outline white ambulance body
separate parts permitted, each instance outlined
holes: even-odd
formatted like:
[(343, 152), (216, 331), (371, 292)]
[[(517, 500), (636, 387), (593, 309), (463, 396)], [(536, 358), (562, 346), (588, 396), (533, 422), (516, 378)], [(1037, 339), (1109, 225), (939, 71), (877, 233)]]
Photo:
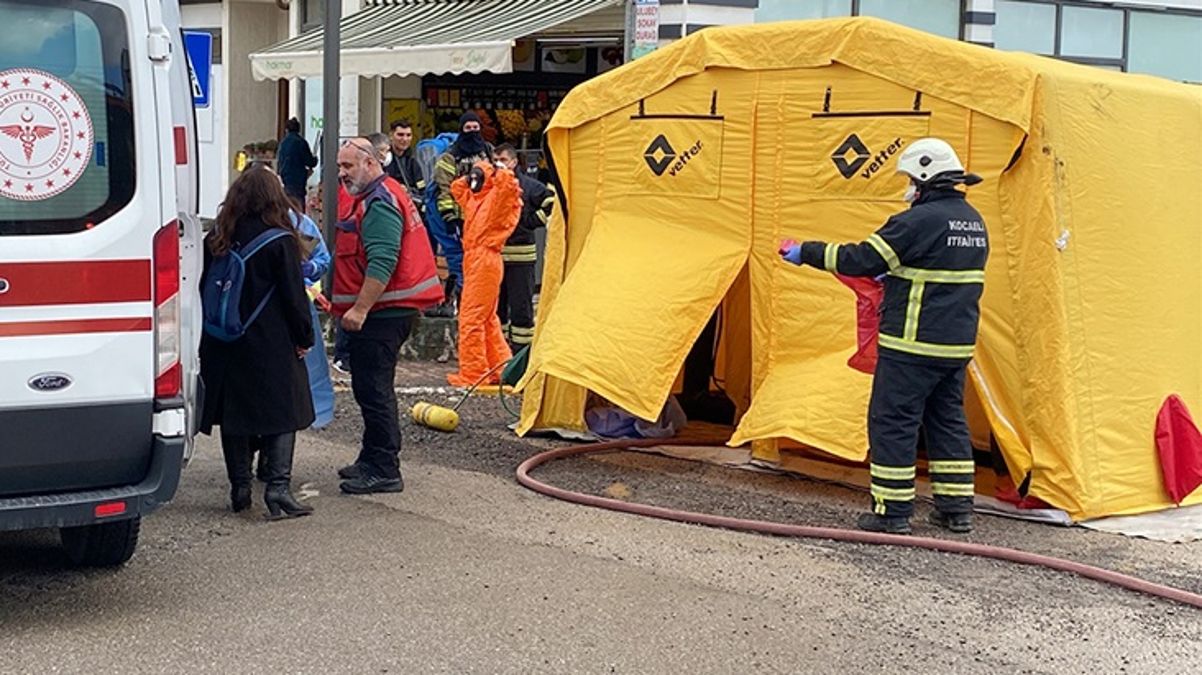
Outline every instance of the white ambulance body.
[(200, 225), (195, 215), (198, 190), (191, 86), (175, 0), (0, 0), (0, 237), (0, 530), (60, 528), (67, 553), (78, 565), (116, 565), (128, 560), (136, 545), (141, 517), (172, 499), (192, 441), (198, 397)]

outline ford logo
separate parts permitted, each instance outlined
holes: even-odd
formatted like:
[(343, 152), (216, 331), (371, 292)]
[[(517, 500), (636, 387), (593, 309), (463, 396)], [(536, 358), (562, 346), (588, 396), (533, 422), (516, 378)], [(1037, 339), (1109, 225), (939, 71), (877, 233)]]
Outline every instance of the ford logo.
[(59, 373), (46, 373), (37, 375), (32, 378), (28, 381), (28, 387), (36, 391), (45, 392), (50, 392), (59, 391), (67, 388), (72, 384), (72, 380), (69, 376)]

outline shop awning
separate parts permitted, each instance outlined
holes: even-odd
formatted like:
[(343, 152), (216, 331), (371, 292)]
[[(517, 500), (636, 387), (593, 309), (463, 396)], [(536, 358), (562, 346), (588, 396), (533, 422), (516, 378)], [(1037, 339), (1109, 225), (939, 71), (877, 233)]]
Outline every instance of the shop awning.
[[(376, 0), (370, 7), (345, 17), (340, 24), (341, 58), (341, 76), (373, 76), (476, 73), (483, 72), (512, 73), (512, 47), (516, 39), (533, 35), (598, 11), (622, 4), (622, 0)], [(251, 54), (252, 72), (256, 80), (319, 77), (322, 73), (323, 30), (314, 30)]]

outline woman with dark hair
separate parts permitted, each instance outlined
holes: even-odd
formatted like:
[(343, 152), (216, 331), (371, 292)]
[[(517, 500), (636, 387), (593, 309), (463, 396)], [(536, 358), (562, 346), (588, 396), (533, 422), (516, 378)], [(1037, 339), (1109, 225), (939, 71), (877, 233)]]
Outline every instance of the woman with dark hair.
[[(270, 241), (246, 260), (239, 307), (242, 321), (251, 321), (240, 338), (227, 342), (205, 333), (200, 346), (201, 374), (205, 384), (205, 398), (199, 428), (208, 435), (215, 425), (220, 427), (223, 452), (231, 487), (231, 505), (235, 513), (249, 508), (251, 501), (251, 438), (261, 436), (267, 461), (265, 501), (272, 519), (307, 515), (313, 509), (298, 502), (289, 491), (296, 431), (310, 426), (315, 420), (304, 356), (315, 342), (309, 304), (300, 273), (302, 251), (290, 213), (291, 204), (277, 176), (271, 171), (249, 170), (242, 174), (230, 188), (217, 219), (216, 228), (206, 237), (201, 287), (205, 289), (214, 261), (241, 249), (273, 227), (291, 234)], [(263, 310), (251, 320), (261, 302)]]

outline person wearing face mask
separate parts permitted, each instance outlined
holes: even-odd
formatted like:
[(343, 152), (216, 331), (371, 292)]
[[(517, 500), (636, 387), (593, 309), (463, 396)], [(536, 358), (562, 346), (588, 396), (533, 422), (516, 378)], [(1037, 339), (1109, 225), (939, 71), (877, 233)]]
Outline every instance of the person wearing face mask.
[(438, 187), (437, 207), (450, 241), (443, 241), (444, 252), (448, 260), (449, 272), (445, 288), (446, 302), (436, 314), (440, 316), (455, 316), (458, 296), (465, 280), (462, 268), (463, 252), (462, 243), (464, 215), (450, 187), (456, 179), (467, 175), (478, 162), (491, 160), (494, 148), (482, 138), (481, 132), (482, 126), (479, 116), (474, 111), (467, 111), (461, 117), (459, 123), (460, 132), (458, 138), (436, 162), (433, 177)]
[(451, 386), (468, 387), (483, 379), (489, 384), (500, 383), (498, 367), (513, 357), (502, 332), (497, 310), (500, 287), (504, 272), (501, 250), (517, 225), (522, 212), (522, 190), (513, 172), (490, 162), (480, 162), (463, 177), (457, 178), (452, 184), (452, 190), (465, 218), (465, 227), (463, 236), (465, 280), (459, 323), (459, 371), (447, 377)]
[(523, 207), (519, 222), (503, 248), (504, 275), (500, 290), (500, 299), (497, 312), (510, 347), (515, 353), (532, 343), (534, 335), (534, 316), (535, 268), (537, 257), (535, 231), (547, 225), (556, 199), (554, 188), (544, 184), (520, 171), (518, 152), (513, 145), (506, 143), (496, 147), (496, 163), (515, 173), (522, 191)]
[(872, 512), (859, 517), (859, 529), (908, 535), (915, 493), (916, 457), (919, 427), (925, 428), (929, 475), (935, 504), (930, 523), (957, 533), (971, 532), (975, 466), (963, 405), (964, 376), (976, 344), (989, 243), (983, 219), (958, 187), (981, 183), (980, 177), (966, 172), (954, 149), (942, 139), (922, 138), (905, 149), (898, 161), (898, 173), (909, 178), (905, 199), (911, 207), (893, 216), (863, 243), (841, 245), (815, 241), (781, 246), (780, 255), (794, 265), (808, 265), (848, 277), (884, 277), (884, 294), (879, 325), (878, 355), (868, 413)]

